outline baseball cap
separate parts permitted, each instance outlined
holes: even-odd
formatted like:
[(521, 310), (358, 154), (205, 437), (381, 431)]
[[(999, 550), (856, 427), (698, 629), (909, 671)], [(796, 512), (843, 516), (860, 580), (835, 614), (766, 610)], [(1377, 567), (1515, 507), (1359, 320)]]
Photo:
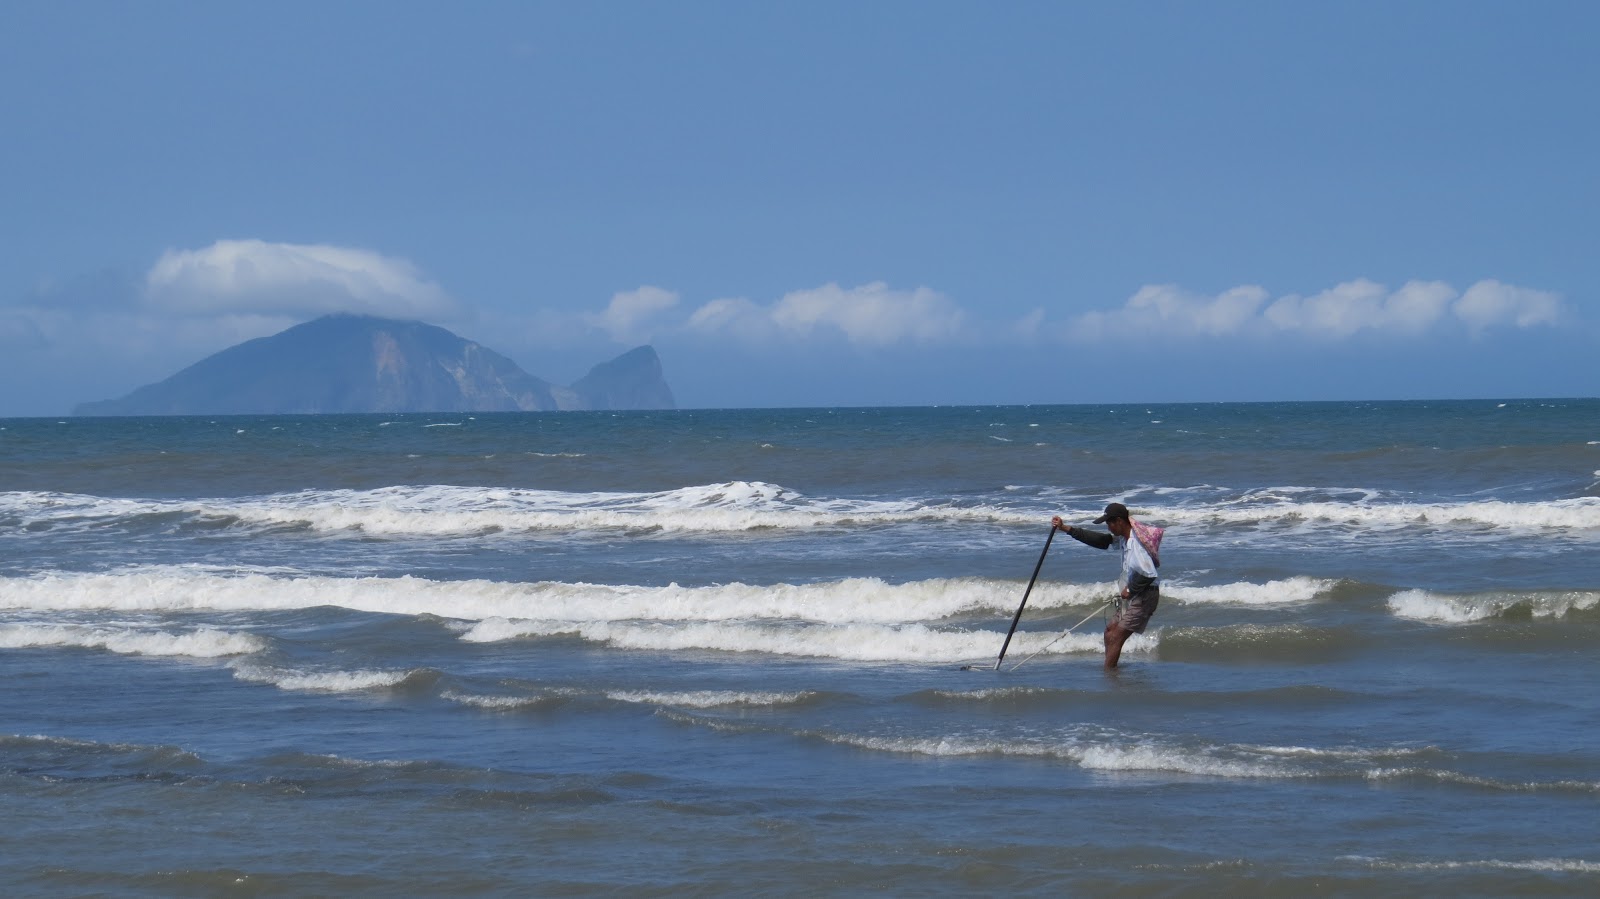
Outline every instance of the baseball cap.
[(1094, 520), (1095, 524), (1103, 523), (1112, 519), (1125, 518), (1130, 518), (1129, 512), (1126, 506), (1121, 503), (1113, 502), (1106, 506), (1103, 514)]

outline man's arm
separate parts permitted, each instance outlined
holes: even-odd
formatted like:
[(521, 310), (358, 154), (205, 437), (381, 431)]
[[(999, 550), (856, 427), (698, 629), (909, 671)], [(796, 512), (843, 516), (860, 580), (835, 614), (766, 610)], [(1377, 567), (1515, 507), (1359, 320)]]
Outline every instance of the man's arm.
[(1063, 526), (1067, 534), (1080, 542), (1095, 548), (1104, 550), (1109, 548), (1113, 545), (1114, 537), (1110, 534), (1064, 525)]

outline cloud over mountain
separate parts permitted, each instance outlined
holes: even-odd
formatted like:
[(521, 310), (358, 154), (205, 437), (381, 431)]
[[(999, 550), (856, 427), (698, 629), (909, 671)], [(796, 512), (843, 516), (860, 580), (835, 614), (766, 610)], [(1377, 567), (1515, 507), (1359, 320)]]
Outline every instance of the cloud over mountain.
[(458, 311), (456, 302), (440, 287), (427, 279), (408, 261), (366, 250), (320, 244), (292, 244), (250, 240), (221, 240), (198, 250), (167, 250), (145, 276), (145, 299), (153, 307), (186, 314), (217, 315), (237, 313), (299, 317), (338, 312), (362, 313), (407, 318), (448, 318)]

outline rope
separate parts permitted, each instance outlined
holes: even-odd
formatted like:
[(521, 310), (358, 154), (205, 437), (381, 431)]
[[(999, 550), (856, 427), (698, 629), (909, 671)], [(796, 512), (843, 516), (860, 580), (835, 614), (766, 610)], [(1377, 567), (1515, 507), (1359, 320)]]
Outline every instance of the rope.
[(1063, 631), (1043, 647), (1017, 663), (1009, 670), (1014, 671), (1033, 658), (1042, 653), (1068, 634), (1098, 614), (1108, 606), (1112, 605), (1120, 597), (1115, 597), (1103, 603), (1082, 620)]

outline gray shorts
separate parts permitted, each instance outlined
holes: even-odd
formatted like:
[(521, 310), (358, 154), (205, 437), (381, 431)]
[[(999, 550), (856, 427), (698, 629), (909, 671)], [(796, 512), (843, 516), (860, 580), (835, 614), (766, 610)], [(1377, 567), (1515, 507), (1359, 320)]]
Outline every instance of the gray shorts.
[(1121, 601), (1119, 610), (1114, 620), (1123, 628), (1133, 633), (1142, 633), (1159, 605), (1159, 587), (1156, 581), (1139, 578), (1130, 584), (1130, 594), (1128, 598)]

